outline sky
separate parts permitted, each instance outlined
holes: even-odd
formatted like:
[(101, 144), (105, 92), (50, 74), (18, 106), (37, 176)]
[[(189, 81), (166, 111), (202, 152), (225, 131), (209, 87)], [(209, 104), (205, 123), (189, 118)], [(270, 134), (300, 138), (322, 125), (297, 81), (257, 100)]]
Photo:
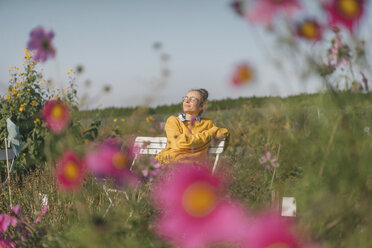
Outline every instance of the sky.
[[(40, 25), (53, 30), (55, 34), (53, 42), (57, 52), (55, 58), (38, 66), (44, 68), (45, 78), (52, 78), (60, 89), (68, 85), (67, 71), (79, 65), (84, 66), (84, 72), (76, 79), (79, 95), (87, 95), (89, 100), (82, 108), (95, 108), (102, 103), (104, 107), (126, 107), (147, 104), (151, 106), (179, 103), (188, 90), (195, 88), (206, 88), (210, 94), (210, 99), (216, 99), (276, 95), (283, 96), (301, 93), (318, 91), (322, 84), (318, 81), (306, 85), (299, 83), (297, 78), (290, 75), (297, 69), (292, 67), (284, 73), (272, 66), (269, 57), (276, 52), (271, 43), (272, 38), (266, 34), (264, 29), (257, 28), (235, 14), (230, 7), (230, 0), (120, 0), (68, 0), (62, 1), (22, 0), (0, 0), (0, 85), (1, 95), (5, 93), (10, 76), (8, 70), (10, 66), (21, 66), (23, 59), (23, 51), (29, 39), (29, 34), (32, 29)], [(229, 81), (235, 65), (244, 61), (250, 62), (257, 72), (255, 82), (244, 87), (235, 88), (230, 85)], [(162, 82), (162, 71), (166, 67), (171, 74)], [(106, 85), (110, 85), (111, 91), (105, 95), (102, 90)], [(161, 58), (162, 53), (170, 57), (165, 63)], [(161, 44), (161, 48), (157, 50), (152, 46), (157, 42)], [(88, 79), (91, 83), (90, 88), (84, 85)]]

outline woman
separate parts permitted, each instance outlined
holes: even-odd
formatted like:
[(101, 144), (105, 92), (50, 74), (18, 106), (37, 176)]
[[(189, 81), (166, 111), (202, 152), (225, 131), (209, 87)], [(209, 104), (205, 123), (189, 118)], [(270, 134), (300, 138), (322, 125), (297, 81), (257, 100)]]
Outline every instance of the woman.
[(210, 143), (213, 138), (226, 138), (228, 143), (229, 133), (227, 129), (217, 127), (211, 120), (200, 117), (207, 102), (208, 95), (208, 91), (204, 89), (193, 89), (188, 92), (186, 96), (183, 97), (183, 112), (178, 117), (174, 116), (170, 116), (167, 120), (165, 127), (167, 138), (167, 147), (157, 155), (156, 159), (163, 165), (175, 163), (200, 162), (205, 161)]

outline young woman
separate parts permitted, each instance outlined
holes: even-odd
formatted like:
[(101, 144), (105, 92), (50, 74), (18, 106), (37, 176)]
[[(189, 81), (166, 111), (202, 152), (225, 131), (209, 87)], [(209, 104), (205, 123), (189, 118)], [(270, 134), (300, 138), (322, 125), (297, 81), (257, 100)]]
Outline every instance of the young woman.
[(227, 129), (217, 127), (210, 119), (201, 118), (201, 115), (207, 102), (208, 95), (208, 91), (204, 89), (193, 89), (188, 92), (186, 96), (183, 97), (183, 109), (184, 113), (179, 114), (179, 116), (169, 116), (165, 125), (165, 130), (167, 137), (167, 147), (157, 155), (156, 159), (163, 165), (176, 163), (201, 162), (205, 161), (210, 143), (213, 138), (226, 138), (228, 143), (229, 133)]

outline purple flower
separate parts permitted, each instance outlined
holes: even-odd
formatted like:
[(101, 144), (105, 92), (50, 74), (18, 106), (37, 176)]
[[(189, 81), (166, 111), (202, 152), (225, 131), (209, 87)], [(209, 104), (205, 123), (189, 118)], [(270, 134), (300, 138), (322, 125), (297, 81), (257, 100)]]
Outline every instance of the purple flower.
[(264, 167), (268, 169), (276, 168), (279, 167), (278, 157), (276, 156), (272, 156), (270, 152), (267, 152), (266, 154), (262, 156), (259, 160), (259, 163)]
[(46, 29), (40, 26), (39, 26), (35, 28), (30, 32), (30, 39), (27, 45), (29, 49), (34, 50), (36, 50), (36, 55), (32, 58), (35, 60), (45, 62), (48, 58), (49, 56), (54, 57), (55, 55), (55, 50), (52, 44), (52, 40), (54, 36), (54, 32), (51, 30)]
[(155, 158), (151, 157), (150, 159), (151, 165), (147, 168), (143, 170), (142, 171), (143, 176), (147, 179), (153, 178), (160, 174), (160, 173), (162, 169), (160, 164)]

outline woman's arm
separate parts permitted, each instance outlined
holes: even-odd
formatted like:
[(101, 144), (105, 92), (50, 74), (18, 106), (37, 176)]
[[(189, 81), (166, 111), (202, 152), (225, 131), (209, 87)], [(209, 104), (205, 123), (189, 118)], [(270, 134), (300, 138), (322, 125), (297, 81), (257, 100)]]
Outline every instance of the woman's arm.
[(176, 117), (171, 117), (170, 119), (169, 117), (165, 126), (165, 129), (167, 136), (169, 146), (174, 149), (185, 149), (198, 148), (203, 146), (211, 140), (216, 134), (216, 132), (220, 129), (214, 125), (208, 129), (196, 134), (188, 133), (181, 133), (180, 129), (177, 123)]

